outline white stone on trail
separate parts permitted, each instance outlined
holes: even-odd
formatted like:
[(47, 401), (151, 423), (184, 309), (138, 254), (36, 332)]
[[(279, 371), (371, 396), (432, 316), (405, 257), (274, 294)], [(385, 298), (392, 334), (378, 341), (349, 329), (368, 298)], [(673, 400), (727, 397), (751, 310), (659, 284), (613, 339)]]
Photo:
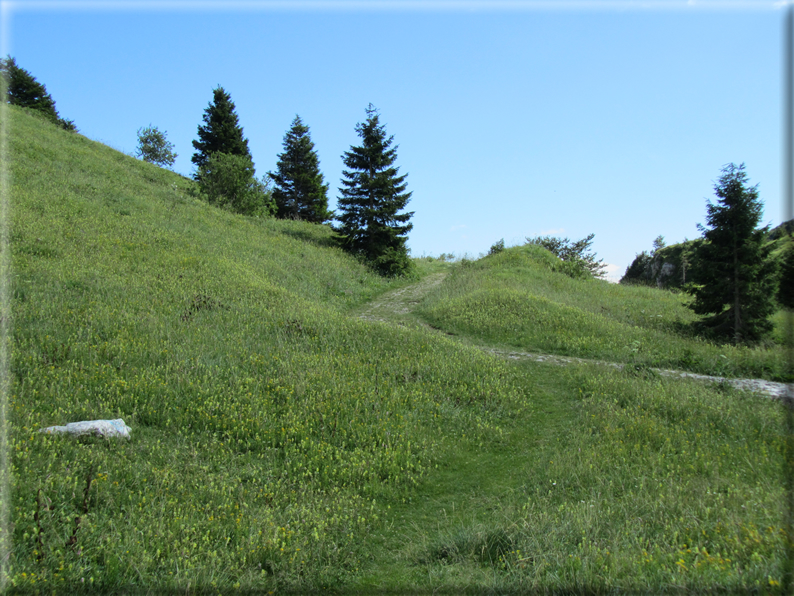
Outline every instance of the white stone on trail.
[(84, 421), (69, 423), (64, 426), (53, 426), (41, 429), (39, 432), (45, 432), (50, 434), (57, 433), (66, 433), (77, 436), (80, 435), (92, 435), (106, 437), (130, 438), (130, 432), (132, 429), (126, 425), (123, 419), (116, 419), (114, 420), (102, 420)]

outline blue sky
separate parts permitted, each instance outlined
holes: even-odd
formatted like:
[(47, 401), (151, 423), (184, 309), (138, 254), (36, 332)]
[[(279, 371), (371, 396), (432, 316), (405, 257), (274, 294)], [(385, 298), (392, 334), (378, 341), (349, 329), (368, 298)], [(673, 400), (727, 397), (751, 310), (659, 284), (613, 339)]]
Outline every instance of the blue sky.
[(73, 119), (81, 134), (131, 154), (136, 150), (138, 128), (151, 124), (163, 129), (179, 155), (174, 170), (191, 176), (192, 142), (215, 87), (221, 84), (233, 99), (259, 175), (274, 169), (286, 130), (297, 113), (310, 128), (334, 208), (343, 167), (341, 155), (360, 140), (354, 131), (372, 101), (398, 147), (397, 162), (413, 194), (407, 209), (415, 213), (408, 244), (414, 256), (448, 254), (476, 256), (503, 237), (507, 245), (523, 243), (527, 236), (551, 234), (577, 239), (595, 232), (594, 251), (610, 265), (610, 275), (618, 279), (638, 251), (649, 249), (660, 233), (669, 244), (700, 235), (695, 225), (705, 222), (705, 208), (723, 164), (743, 162), (765, 205), (764, 224), (782, 222), (782, 39), (784, 11), (774, 3), (664, 2), (334, 2), (2, 2), (3, 49), (48, 88), (62, 117)]

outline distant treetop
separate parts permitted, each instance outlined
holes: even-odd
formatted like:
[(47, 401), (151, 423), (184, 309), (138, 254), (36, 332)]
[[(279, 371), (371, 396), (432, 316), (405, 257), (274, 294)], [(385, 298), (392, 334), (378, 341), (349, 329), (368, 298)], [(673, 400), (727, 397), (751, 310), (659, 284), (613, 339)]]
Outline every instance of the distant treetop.
[(331, 219), (334, 214), (328, 210), (328, 187), (319, 168), (319, 160), (309, 133), (309, 129), (297, 115), (289, 131), (285, 134), (283, 142), (284, 152), (279, 155), (276, 172), (268, 173), (275, 185), (273, 193), (277, 208), (276, 216), (281, 218), (299, 219), (315, 223), (323, 223)]
[[(213, 153), (222, 153), (243, 156), (251, 158), (247, 140), (243, 135), (243, 130), (239, 123), (234, 104), (230, 96), (220, 85), (213, 92), (213, 100), (205, 110), (203, 118), (204, 124), (198, 126), (198, 135), (199, 139), (192, 142), (196, 152), (191, 159), (199, 171), (205, 165)], [(199, 176), (198, 170), (196, 176)]]
[(19, 67), (13, 57), (8, 56), (4, 59), (0, 59), (0, 75), (5, 88), (6, 102), (10, 104), (34, 110), (45, 115), (50, 120), (67, 130), (77, 131), (73, 121), (62, 119), (59, 115), (55, 106), (55, 102), (47, 91), (45, 86), (37, 81), (28, 71)]

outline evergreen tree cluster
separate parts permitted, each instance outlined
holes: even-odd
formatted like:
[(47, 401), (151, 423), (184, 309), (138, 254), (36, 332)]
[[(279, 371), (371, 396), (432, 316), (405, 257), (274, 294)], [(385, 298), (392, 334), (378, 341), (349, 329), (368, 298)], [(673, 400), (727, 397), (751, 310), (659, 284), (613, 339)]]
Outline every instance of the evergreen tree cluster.
[(7, 103), (36, 111), (66, 130), (73, 131), (77, 130), (73, 121), (61, 118), (56, 108), (55, 101), (47, 91), (45, 86), (37, 81), (28, 71), (18, 66), (14, 58), (9, 56), (4, 59), (0, 59), (0, 75)]
[[(246, 139), (229, 94), (219, 86), (198, 130), (199, 139), (192, 142), (196, 151), (191, 160), (197, 166), (196, 179), (210, 202), (247, 214), (273, 214), (277, 217), (324, 224), (336, 216), (328, 208), (328, 187), (319, 168), (319, 160), (307, 127), (297, 115), (283, 139), (283, 152), (279, 155), (276, 170), (267, 174), (268, 183), (257, 181)], [(340, 246), (362, 259), (383, 275), (394, 276), (406, 273), (411, 267), (405, 240), (413, 225), (408, 223), (413, 213), (402, 212), (412, 194), (406, 190), (405, 175), (398, 175), (393, 137), (387, 136), (376, 109), (370, 104), (366, 111), (368, 120), (357, 125), (356, 130), (362, 140), (361, 146), (354, 146), (342, 156), (345, 166), (339, 200), (340, 214), (336, 217), (341, 225), (335, 229)]]
[[(285, 136), (275, 172), (270, 172), (261, 180), (256, 179), (252, 157), (231, 96), (218, 85), (198, 127), (198, 139), (192, 142), (195, 152), (190, 160), (196, 167), (195, 177), (201, 192), (210, 203), (249, 215), (295, 219), (321, 224), (331, 221), (336, 215), (328, 209), (328, 188), (319, 167), (319, 160), (307, 127), (297, 115)], [(366, 111), (367, 121), (356, 125), (356, 131), (362, 139), (361, 146), (353, 147), (342, 156), (346, 167), (339, 200), (341, 225), (335, 229), (339, 243), (343, 248), (360, 257), (384, 275), (401, 275), (411, 267), (406, 244), (412, 213), (402, 212), (412, 194), (406, 190), (405, 175), (398, 175), (393, 137), (387, 136), (376, 109), (370, 104)], [(9, 57), (0, 60), (0, 79), (7, 103), (36, 111), (65, 129), (76, 131), (75, 123), (61, 118), (45, 86)], [(172, 166), (177, 156), (174, 147), (157, 127), (150, 125), (138, 130), (138, 146), (136, 156), (148, 162), (163, 166)]]

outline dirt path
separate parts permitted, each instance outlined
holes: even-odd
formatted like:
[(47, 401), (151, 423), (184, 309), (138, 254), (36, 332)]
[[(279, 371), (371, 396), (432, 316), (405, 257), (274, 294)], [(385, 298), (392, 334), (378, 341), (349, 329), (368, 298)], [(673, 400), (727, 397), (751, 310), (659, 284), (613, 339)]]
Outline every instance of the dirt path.
[[(412, 323), (430, 327), (411, 315), (416, 306), (426, 294), (442, 283), (447, 274), (442, 272), (427, 276), (420, 282), (386, 293), (363, 307), (356, 315), (361, 319), (402, 324)], [(774, 398), (784, 398), (788, 384), (759, 379), (736, 379), (665, 369), (650, 369), (658, 374), (668, 377), (687, 378), (716, 383), (727, 383), (738, 389), (747, 390)], [(570, 357), (502, 349), (485, 346), (475, 346), (485, 351), (506, 358), (518, 360), (524, 359), (557, 364), (562, 366), (574, 363), (586, 363), (623, 368), (624, 364)]]
[(447, 274), (444, 272), (429, 275), (419, 282), (387, 293), (369, 303), (356, 313), (357, 317), (367, 320), (389, 322), (403, 322), (427, 293), (442, 283)]

